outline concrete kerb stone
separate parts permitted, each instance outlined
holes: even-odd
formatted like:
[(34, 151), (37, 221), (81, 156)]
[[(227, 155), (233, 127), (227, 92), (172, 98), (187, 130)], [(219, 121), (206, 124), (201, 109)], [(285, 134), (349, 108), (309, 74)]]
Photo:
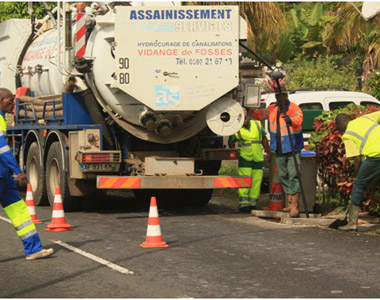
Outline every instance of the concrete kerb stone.
[[(291, 218), (287, 212), (276, 211), (272, 211), (252, 210), (251, 213), (252, 219), (259, 219), (263, 222), (285, 226), (317, 226), (321, 228), (328, 229), (328, 226), (338, 219), (343, 217), (339, 215), (333, 215), (326, 217), (322, 217), (321, 214), (309, 214), (309, 218), (306, 218), (306, 214), (300, 213), (300, 218)], [(376, 229), (380, 227), (380, 223), (378, 220), (377, 222), (365, 220), (365, 214), (361, 214), (363, 215), (359, 215), (359, 221), (357, 233), (376, 234)], [(275, 219), (280, 220), (275, 222), (268, 220), (271, 219)]]
[(281, 218), (281, 223), (289, 225), (293, 224), (294, 225), (304, 225), (323, 226), (328, 227), (329, 225), (335, 221), (335, 219), (329, 219), (317, 218), (313, 218), (309, 215), (310, 218), (302, 217), (298, 218), (294, 218), (286, 217)]
[(328, 227), (328, 226), (337, 219), (332, 219), (322, 218), (321, 214), (314, 214), (310, 213), (308, 219), (305, 213), (300, 213), (300, 218), (291, 218), (287, 212), (275, 211), (270, 211), (252, 210), (250, 215), (261, 218), (280, 219), (280, 223), (288, 225), (305, 225), (320, 226), (324, 226)]

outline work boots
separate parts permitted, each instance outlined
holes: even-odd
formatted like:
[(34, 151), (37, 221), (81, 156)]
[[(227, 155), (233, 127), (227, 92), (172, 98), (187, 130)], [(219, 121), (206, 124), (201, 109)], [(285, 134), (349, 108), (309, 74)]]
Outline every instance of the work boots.
[(297, 194), (291, 195), (292, 200), (290, 208), (290, 217), (293, 218), (298, 218), (299, 216), (299, 210), (298, 210), (300, 194), (299, 193)]
[(293, 195), (287, 195), (288, 201), (288, 207), (283, 208), (282, 211), (285, 212), (290, 212), (291, 208), (292, 198)]
[(26, 260), (33, 260), (43, 258), (49, 256), (54, 253), (54, 249), (52, 248), (48, 248), (50, 249), (43, 249), (38, 252), (31, 254), (26, 256)]
[(356, 231), (357, 229), (357, 223), (359, 215), (359, 206), (353, 205), (351, 202), (349, 206), (348, 217), (348, 223), (347, 225), (338, 227), (338, 230), (347, 231)]

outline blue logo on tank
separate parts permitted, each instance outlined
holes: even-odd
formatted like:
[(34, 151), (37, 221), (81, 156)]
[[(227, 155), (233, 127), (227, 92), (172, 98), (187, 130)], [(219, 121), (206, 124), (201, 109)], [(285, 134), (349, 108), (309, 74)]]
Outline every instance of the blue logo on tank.
[(160, 86), (155, 86), (155, 106), (158, 107), (178, 107), (179, 105), (179, 87), (177, 86), (164, 86), (158, 85)]

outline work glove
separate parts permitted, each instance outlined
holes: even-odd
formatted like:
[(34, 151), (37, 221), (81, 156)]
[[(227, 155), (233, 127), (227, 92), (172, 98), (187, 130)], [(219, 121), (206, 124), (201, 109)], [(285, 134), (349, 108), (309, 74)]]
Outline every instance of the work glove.
[(284, 115), (283, 117), (287, 125), (290, 126), (292, 125), (292, 121), (290, 117), (288, 115)]

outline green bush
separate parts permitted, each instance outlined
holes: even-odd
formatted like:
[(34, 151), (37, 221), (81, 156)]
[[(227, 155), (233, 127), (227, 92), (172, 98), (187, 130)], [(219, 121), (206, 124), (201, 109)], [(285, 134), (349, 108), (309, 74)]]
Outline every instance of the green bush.
[(338, 61), (336, 57), (332, 57), (327, 59), (320, 59), (313, 61), (302, 61), (292, 65), (285, 65), (284, 67), (287, 73), (284, 84), (289, 89), (316, 88), (335, 88), (339, 87), (348, 89), (353, 91), (357, 89), (358, 83), (356, 72), (356, 64), (354, 60), (350, 61), (347, 65), (338, 65)]
[(238, 174), (238, 168), (234, 165), (230, 165), (232, 164), (226, 165), (222, 164), (220, 169), (218, 173), (218, 175), (223, 176), (237, 176)]
[(376, 70), (370, 74), (369, 79), (365, 82), (364, 89), (366, 92), (378, 99), (380, 99), (380, 70)]

